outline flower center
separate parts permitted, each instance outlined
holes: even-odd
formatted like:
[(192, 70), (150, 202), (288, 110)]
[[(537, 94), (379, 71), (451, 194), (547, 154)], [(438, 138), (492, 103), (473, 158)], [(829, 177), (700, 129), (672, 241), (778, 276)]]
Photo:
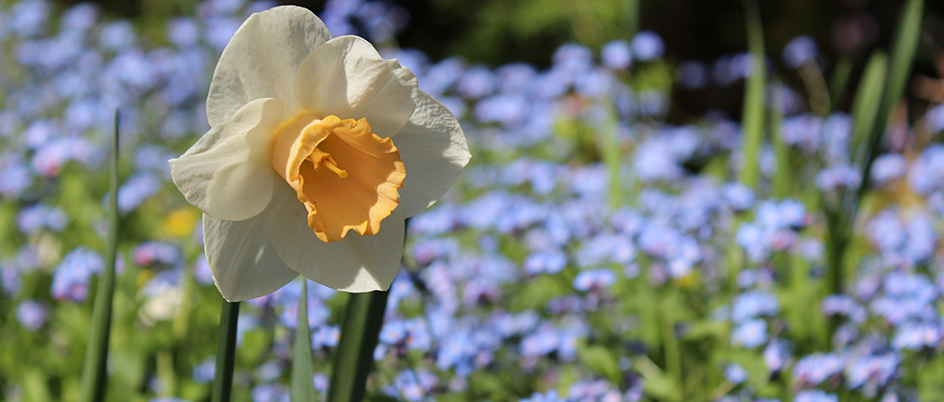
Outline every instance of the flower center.
[(372, 133), (367, 120), (341, 119), (333, 115), (320, 119), (310, 114), (300, 114), (276, 130), (270, 164), (296, 192), (298, 198), (308, 210), (308, 224), (318, 238), (326, 242), (341, 240), (352, 229), (362, 235), (374, 235), (380, 228), (380, 224), (397, 206), (399, 202), (397, 190), (402, 187), (406, 173), (397, 148), (390, 138), (382, 138)]

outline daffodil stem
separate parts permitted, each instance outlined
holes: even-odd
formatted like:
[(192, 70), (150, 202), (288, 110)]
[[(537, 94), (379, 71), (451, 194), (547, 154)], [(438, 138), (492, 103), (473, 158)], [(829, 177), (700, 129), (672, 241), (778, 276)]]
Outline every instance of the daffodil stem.
[(365, 397), (367, 378), (372, 369), (374, 352), (383, 323), (389, 291), (375, 292), (350, 294), (341, 331), (340, 341), (333, 360), (333, 370), (328, 393), (327, 402), (359, 402)]
[(220, 322), (220, 338), (218, 342), (218, 349), (217, 353), (213, 386), (212, 402), (229, 402), (231, 397), (235, 357), (235, 351), (237, 336), (237, 328), (240, 302), (230, 302), (224, 301), (222, 308)]
[(310, 330), (308, 325), (307, 302), (308, 298), (307, 287), (307, 279), (302, 277), (301, 291), (297, 305), (295, 341), (294, 339), (290, 394), (292, 402), (316, 401), (313, 379), (312, 355)]
[(119, 222), (117, 205), (118, 179), (119, 114), (116, 109), (110, 171), (110, 190), (108, 202), (108, 239), (106, 256), (107, 262), (99, 282), (94, 302), (90, 329), (82, 375), (79, 402), (97, 402), (103, 400), (107, 377), (107, 362), (115, 278), (115, 272)]

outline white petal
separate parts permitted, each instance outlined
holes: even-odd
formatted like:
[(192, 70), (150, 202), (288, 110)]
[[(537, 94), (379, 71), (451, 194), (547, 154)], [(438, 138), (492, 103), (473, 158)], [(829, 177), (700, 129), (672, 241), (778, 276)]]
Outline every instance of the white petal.
[(337, 290), (356, 293), (380, 290), (387, 290), (399, 271), (404, 239), (404, 218), (398, 210), (382, 221), (381, 228), (377, 234), (369, 236), (361, 236), (352, 231), (340, 241), (327, 243), (317, 238), (307, 224), (307, 211), (301, 203), (288, 201), (273, 217), (271, 235), (279, 255), (288, 266), (307, 278)]
[(170, 160), (171, 171), (173, 180), (188, 202), (214, 218), (228, 220), (244, 220), (259, 214), (269, 203), (276, 174), (269, 165), (271, 150), (271, 135), (278, 126), (283, 107), (278, 100), (267, 98), (250, 102), (233, 115), (233, 119), (215, 126), (179, 158)]
[[(224, 298), (229, 301), (240, 301), (266, 295), (280, 288), (298, 276), (298, 273), (291, 269), (280, 259), (270, 236), (270, 227), (272, 216), (275, 212), (286, 201), (284, 195), (281, 199), (276, 199), (260, 214), (250, 219), (242, 221), (232, 221), (220, 220), (204, 215), (203, 224), (206, 256), (215, 284)], [(287, 201), (291, 201), (295, 197), (290, 197)]]
[(295, 95), (298, 102), (303, 108), (320, 116), (335, 115), (342, 119), (352, 118), (357, 119), (366, 118), (373, 132), (382, 137), (393, 136), (406, 124), (413, 112), (418, 91), (415, 75), (408, 69), (403, 67), (395, 60), (384, 60), (372, 45), (362, 38), (351, 36), (342, 36), (330, 40), (316, 50), (302, 62), (295, 77)]
[(269, 97), (276, 98), (284, 102), (286, 116), (294, 115), (298, 110), (293, 93), (294, 74), (300, 64), (313, 51), (332, 37), (322, 21), (310, 11), (301, 7), (283, 6), (253, 14), (242, 24), (222, 53), (211, 82), (207, 102), (207, 116), (211, 128), (227, 120), (241, 107), (254, 99)]
[(399, 190), (400, 200), (400, 209), (405, 217), (412, 216), (426, 209), (438, 200), (453, 184), (471, 157), (463, 131), (454, 115), (444, 106), (427, 93), (420, 91), (416, 109), (408, 124), (392, 139), (398, 148), (406, 170), (406, 176), (403, 187)]

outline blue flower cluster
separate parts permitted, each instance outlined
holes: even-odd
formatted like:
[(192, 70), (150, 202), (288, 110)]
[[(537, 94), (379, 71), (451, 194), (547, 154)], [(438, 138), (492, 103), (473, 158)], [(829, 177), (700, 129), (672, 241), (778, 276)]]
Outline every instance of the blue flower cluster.
[[(474, 400), (569, 401), (686, 400), (707, 395), (722, 401), (834, 401), (848, 397), (901, 401), (936, 399), (935, 378), (917, 367), (944, 365), (944, 321), (939, 308), (944, 296), (940, 241), (944, 212), (944, 145), (913, 146), (890, 140), (887, 153), (876, 158), (870, 177), (863, 177), (849, 154), (854, 118), (840, 111), (824, 116), (806, 112), (806, 99), (785, 87), (781, 144), (765, 143), (759, 155), (762, 184), (753, 188), (734, 180), (742, 160), (740, 124), (718, 112), (683, 126), (664, 123), (675, 93), (733, 85), (755, 69), (747, 52), (712, 62), (663, 60), (667, 47), (654, 31), (609, 42), (597, 51), (572, 42), (559, 47), (546, 70), (519, 62), (493, 68), (454, 57), (432, 62), (419, 50), (386, 48), (381, 51), (415, 72), (420, 87), (442, 101), (462, 122), (476, 160), (437, 206), (411, 219), (403, 268), (391, 288), (370, 391), (409, 401), (428, 401), (453, 393)], [(146, 35), (130, 21), (104, 19), (98, 7), (83, 2), (65, 10), (46, 0), (20, 0), (0, 12), (0, 222), (10, 222), (0, 233), (0, 312), (7, 309), (20, 339), (54, 339), (54, 348), (75, 339), (72, 312), (86, 311), (93, 277), (103, 270), (104, 182), (100, 173), (116, 107), (121, 110), (122, 182), (118, 195), (125, 233), (120, 250), (116, 324), (131, 328), (115, 346), (127, 357), (128, 373), (115, 380), (160, 401), (204, 400), (213, 375), (215, 346), (206, 341), (215, 330), (216, 294), (202, 249), (199, 215), (171, 190), (167, 161), (208, 128), (202, 102), (214, 60), (247, 14), (273, 6), (266, 1), (212, 0), (197, 4), (195, 15), (170, 19), (160, 36)], [(235, 384), (255, 401), (287, 401), (294, 329), (307, 323), (316, 362), (315, 389), (326, 391), (329, 355), (339, 342), (343, 295), (309, 282), (306, 323), (296, 322), (301, 283), (294, 282), (274, 293), (245, 303), (239, 322), (240, 365)], [(874, 185), (859, 220), (853, 222), (843, 294), (824, 291), (827, 244), (824, 203), (865, 182)], [(408, 13), (387, 2), (329, 0), (320, 15), (334, 35), (360, 34), (383, 46), (410, 21)], [(815, 41), (799, 36), (783, 48), (783, 65), (796, 70), (821, 62)], [(935, 106), (913, 127), (902, 125), (889, 131), (933, 133), (944, 130), (944, 107)], [(784, 166), (796, 166), (789, 197), (774, 197), (771, 178)], [(0, 361), (0, 387), (7, 396), (31, 391), (24, 377), (8, 376)]]

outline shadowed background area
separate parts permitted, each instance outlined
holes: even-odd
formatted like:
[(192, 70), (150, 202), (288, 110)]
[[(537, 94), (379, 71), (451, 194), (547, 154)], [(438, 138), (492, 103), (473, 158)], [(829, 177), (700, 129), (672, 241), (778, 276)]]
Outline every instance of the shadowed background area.
[[(389, 0), (382, 3), (403, 12), (393, 14), (402, 28), (392, 40), (400, 47), (420, 50), (433, 61), (458, 55), (470, 62), (495, 66), (521, 60), (540, 68), (548, 68), (553, 53), (562, 43), (577, 42), (596, 50), (614, 39), (631, 39), (636, 31), (651, 30), (661, 36), (665, 43), (667, 61), (699, 60), (710, 64), (720, 56), (741, 53), (747, 49), (743, 2), (738, 0), (699, 1), (695, 0), (600, 0), (582, 1), (560, 0), (498, 0), (476, 1), (448, 0)], [(826, 77), (832, 75), (833, 61), (845, 55), (853, 62), (853, 81), (858, 77), (870, 53), (879, 47), (887, 49), (902, 2), (897, 0), (773, 0), (760, 2), (767, 56), (781, 69), (780, 52), (790, 40), (799, 35), (809, 36), (818, 44)], [(133, 19), (158, 42), (164, 41), (164, 20), (175, 15), (192, 13), (197, 5), (194, 0), (142, 0), (131, 2), (115, 0), (96, 0), (108, 14)], [(743, 85), (736, 83), (729, 88), (706, 91), (689, 91), (673, 99), (677, 105), (666, 118), (675, 122), (688, 121), (712, 110), (738, 111), (742, 101)], [(916, 72), (933, 76), (938, 74), (933, 62), (934, 49), (944, 42), (944, 2), (930, 1), (926, 6), (925, 34), (921, 39), (914, 66)], [(301, 5), (318, 13), (325, 7), (325, 0), (307, 1), (276, 1), (272, 3)], [(849, 93), (844, 93), (838, 104), (844, 109), (849, 108)], [(798, 76), (784, 76), (787, 82), (800, 85)], [(63, 6), (78, 3), (74, 1), (59, 1)], [(337, 3), (360, 4), (358, 0)]]

